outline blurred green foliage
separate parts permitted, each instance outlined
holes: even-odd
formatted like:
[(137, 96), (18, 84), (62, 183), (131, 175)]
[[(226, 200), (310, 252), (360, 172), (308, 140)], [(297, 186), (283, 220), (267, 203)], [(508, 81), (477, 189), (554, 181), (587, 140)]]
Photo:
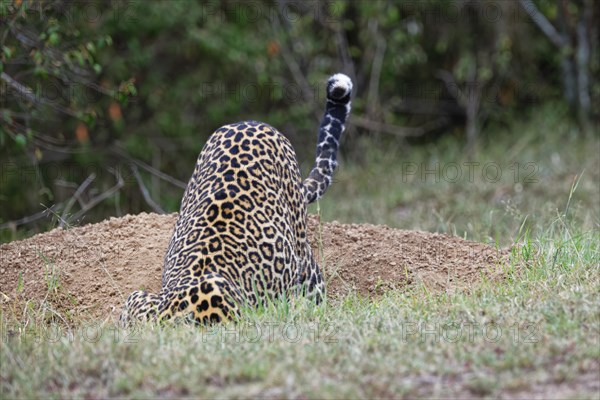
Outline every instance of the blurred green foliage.
[[(311, 165), (315, 136), (324, 101), (324, 84), (328, 75), (342, 70), (355, 80), (353, 111), (343, 151), (349, 159), (360, 158), (365, 134), (378, 144), (394, 143), (410, 147), (448, 134), (475, 147), (478, 136), (490, 126), (504, 126), (524, 109), (541, 102), (565, 98), (560, 71), (566, 59), (574, 60), (576, 48), (566, 46), (563, 55), (536, 25), (519, 1), (331, 1), (229, 1), (207, 2), (177, 1), (0, 1), (0, 73), (0, 145), (1, 169), (0, 220), (3, 241), (58, 225), (66, 226), (100, 220), (110, 215), (178, 209), (180, 198), (198, 153), (209, 134), (220, 125), (244, 119), (264, 120), (284, 132), (294, 143), (305, 171)], [(598, 18), (597, 6), (589, 10), (587, 0), (571, 1), (566, 21), (561, 22), (561, 2), (539, 1), (533, 2), (544, 17), (569, 34), (589, 13)], [(599, 73), (598, 27), (589, 26), (589, 77)], [(594, 102), (598, 100), (600, 88), (592, 78), (588, 88)]]

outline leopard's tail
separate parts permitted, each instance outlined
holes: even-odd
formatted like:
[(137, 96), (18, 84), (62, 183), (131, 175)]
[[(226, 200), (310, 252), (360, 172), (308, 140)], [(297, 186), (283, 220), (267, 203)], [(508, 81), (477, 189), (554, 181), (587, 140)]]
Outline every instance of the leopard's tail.
[(333, 173), (337, 166), (337, 154), (341, 136), (345, 128), (344, 124), (350, 112), (351, 106), (352, 82), (350, 78), (343, 74), (339, 73), (330, 77), (327, 84), (327, 99), (325, 112), (319, 129), (315, 164), (308, 177), (304, 180), (303, 184), (304, 198), (308, 205), (321, 197), (332, 182)]

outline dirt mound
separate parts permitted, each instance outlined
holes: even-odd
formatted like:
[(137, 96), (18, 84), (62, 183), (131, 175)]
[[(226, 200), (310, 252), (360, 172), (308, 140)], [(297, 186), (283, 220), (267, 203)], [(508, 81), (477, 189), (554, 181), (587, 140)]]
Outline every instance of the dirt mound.
[[(104, 319), (117, 316), (126, 297), (131, 291), (142, 288), (154, 292), (159, 291), (163, 259), (177, 215), (144, 214), (131, 215), (67, 230), (58, 229), (23, 240), (0, 246), (0, 305), (5, 312), (18, 312), (15, 307), (27, 300), (48, 301), (57, 312)], [(378, 295), (389, 289), (398, 289), (421, 282), (434, 291), (451, 291), (467, 287), (484, 276), (493, 279), (502, 275), (499, 266), (506, 258), (506, 254), (486, 245), (442, 234), (399, 230), (387, 227), (362, 224), (347, 225), (334, 222), (320, 224), (316, 217), (310, 216), (309, 221), (310, 239), (325, 274), (328, 285), (328, 297), (335, 299), (353, 290), (364, 296)]]

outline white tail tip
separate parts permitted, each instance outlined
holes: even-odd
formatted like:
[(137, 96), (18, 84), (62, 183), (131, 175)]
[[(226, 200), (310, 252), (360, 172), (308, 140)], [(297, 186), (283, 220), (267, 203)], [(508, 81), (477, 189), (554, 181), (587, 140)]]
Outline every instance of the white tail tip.
[(352, 81), (346, 74), (338, 73), (331, 76), (328, 81), (327, 88), (327, 93), (328, 97), (335, 99), (341, 99), (349, 95), (352, 91), (353, 86)]

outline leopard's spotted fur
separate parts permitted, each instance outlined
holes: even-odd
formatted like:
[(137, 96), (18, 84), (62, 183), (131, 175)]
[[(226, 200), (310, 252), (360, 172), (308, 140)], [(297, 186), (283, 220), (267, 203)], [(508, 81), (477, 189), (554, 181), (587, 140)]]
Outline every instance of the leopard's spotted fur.
[(319, 301), (325, 294), (324, 281), (309, 244), (306, 230), (307, 204), (321, 197), (331, 182), (341, 135), (350, 109), (352, 81), (344, 74), (335, 74), (328, 81), (326, 110), (319, 131), (315, 165), (307, 179), (302, 182), (295, 153), (288, 139), (274, 128), (264, 123), (249, 121), (223, 126), (213, 133), (203, 148), (182, 200), (180, 212), (165, 258), (161, 290), (157, 295), (135, 290), (127, 300), (120, 319), (125, 323), (139, 319), (170, 319), (174, 317), (184, 317), (203, 324), (220, 321), (238, 315), (241, 304), (254, 305), (270, 297), (302, 291)]

